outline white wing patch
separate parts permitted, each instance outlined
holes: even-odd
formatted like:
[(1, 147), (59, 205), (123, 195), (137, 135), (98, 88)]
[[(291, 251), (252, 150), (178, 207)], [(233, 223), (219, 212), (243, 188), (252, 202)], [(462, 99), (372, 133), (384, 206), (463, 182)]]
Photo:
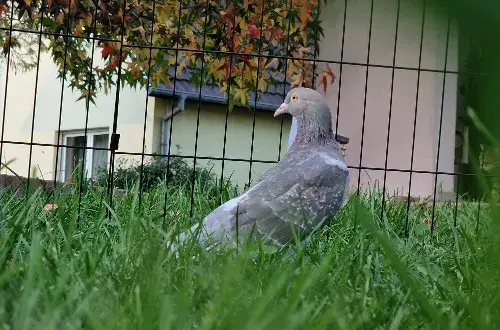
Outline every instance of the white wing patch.
[(339, 168), (342, 170), (347, 172), (348, 170), (348, 169), (345, 163), (336, 159), (325, 153), (321, 152), (319, 155), (327, 164), (338, 167)]
[(237, 206), (238, 202), (246, 195), (244, 194), (242, 195), (234, 198), (228, 201), (221, 206), (221, 209), (226, 212), (228, 212), (232, 209)]

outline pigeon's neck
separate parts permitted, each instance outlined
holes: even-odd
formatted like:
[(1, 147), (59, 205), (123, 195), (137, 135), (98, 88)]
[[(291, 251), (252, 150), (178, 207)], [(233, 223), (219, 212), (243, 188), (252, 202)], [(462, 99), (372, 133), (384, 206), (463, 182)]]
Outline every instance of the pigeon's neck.
[(297, 118), (297, 133), (292, 147), (318, 145), (326, 145), (334, 142), (335, 140), (332, 128), (331, 117), (330, 113), (318, 114), (314, 116), (302, 116)]

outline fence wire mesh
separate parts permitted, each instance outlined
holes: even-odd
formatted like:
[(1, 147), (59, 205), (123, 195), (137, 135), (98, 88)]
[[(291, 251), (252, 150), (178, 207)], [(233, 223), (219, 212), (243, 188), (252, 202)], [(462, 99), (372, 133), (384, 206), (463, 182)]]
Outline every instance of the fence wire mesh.
[[(383, 173), (376, 185), (381, 191), (380, 218), (387, 213), (387, 198), (406, 202), (403, 230), (407, 233), (412, 204), (424, 204), (429, 207), (430, 228), (434, 230), (437, 206), (444, 198), (454, 205), (455, 224), (462, 194), (477, 202), (477, 226), (480, 222), (482, 193), (473, 192), (471, 177), (476, 177), (467, 164), (473, 156), (483, 167), (485, 154), (480, 143), (472, 151), (470, 139), (472, 127), (458, 121), (470, 105), (468, 92), (476, 86), (470, 81), (487, 75), (465, 68), (464, 64), (471, 52), (465, 36), (459, 41), (451, 18), (435, 19), (426, 0), (413, 8), (404, 0), (382, 2), (372, 0), (363, 4), (347, 0), (313, 1), (286, 0), (246, 1), (118, 1), (71, 2), (59, 0), (29, 1), (0, 1), (4, 56), (2, 76), (3, 90), (2, 126), (0, 134), (0, 157), (4, 168), (1, 186), (29, 194), (31, 188), (41, 185), (50, 190), (52, 202), (71, 183), (79, 201), (78, 216), (82, 211), (82, 198), (90, 182), (99, 186), (102, 198), (111, 208), (121, 190), (129, 189), (127, 175), (138, 180), (140, 204), (148, 191), (152, 175), (163, 180), (161, 185), (182, 184), (189, 186), (189, 216), (196, 216), (196, 194), (204, 191), (198, 187), (208, 161), (219, 163), (217, 187), (222, 192), (229, 177), (236, 171), (239, 185), (249, 185), (266, 169), (279, 161), (287, 148), (291, 122), (288, 118), (275, 119), (271, 115), (295, 84), (323, 90), (331, 108), (337, 139), (342, 146), (352, 175), (351, 186), (356, 194), (362, 193), (371, 173)], [(140, 159), (135, 174), (117, 166), (120, 157)], [(161, 217), (166, 218), (171, 190), (165, 188)], [(145, 166), (152, 159), (159, 159), (166, 167), (158, 167), (155, 174)], [(440, 183), (448, 176), (448, 198), (440, 190)], [(376, 85), (387, 83), (387, 103)], [(174, 141), (191, 151), (174, 153)], [(28, 180), (34, 167), (40, 171), (38, 181)], [(188, 171), (191, 175), (171, 174), (171, 167)], [(407, 153), (410, 159), (398, 162), (397, 155)], [(99, 163), (104, 171), (100, 181), (96, 174)], [(415, 21), (418, 25), (413, 35), (407, 31)], [(25, 67), (28, 71), (17, 72), (15, 66)], [(402, 131), (409, 132), (410, 140), (401, 136)], [(395, 193), (396, 186), (404, 186), (403, 192)], [(435, 94), (429, 97), (429, 83)], [(111, 96), (104, 98), (103, 89)], [(362, 122), (356, 123), (357, 112)], [(221, 192), (219, 203), (225, 201)]]

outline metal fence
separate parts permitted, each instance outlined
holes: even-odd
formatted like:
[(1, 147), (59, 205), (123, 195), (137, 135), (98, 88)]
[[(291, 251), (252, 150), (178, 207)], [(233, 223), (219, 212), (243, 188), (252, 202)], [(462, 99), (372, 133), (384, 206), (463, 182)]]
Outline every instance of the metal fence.
[[(281, 16), (280, 12), (292, 11), (294, 7), (308, 3), (314, 5), (315, 1), (310, 2), (292, 1), (248, 1), (251, 7), (246, 9), (254, 11), (251, 16), (255, 20), (245, 22), (245, 14), (241, 18), (244, 22), (236, 23), (237, 15), (228, 15), (229, 9), (243, 5), (239, 2), (228, 0), (219, 4), (212, 1), (179, 1), (175, 3), (171, 1), (147, 1), (140, 5), (132, 1), (98, 1), (87, 4), (71, 2), (72, 6), (68, 6), (68, 2), (55, 0), (26, 2), (13, 0), (14, 1), (0, 1), (0, 11), (4, 21), (9, 25), (0, 27), (3, 35), (5, 67), (4, 65), (3, 111), (0, 141), (0, 152), (2, 165), (9, 160), (5, 154), (6, 147), (10, 145), (20, 145), (29, 147), (28, 165), (24, 165), (28, 170), (32, 169), (35, 148), (50, 148), (55, 150), (52, 162), (54, 169), (54, 176), (52, 180), (26, 181), (26, 185), (55, 187), (61, 179), (58, 173), (61, 169), (61, 157), (66, 157), (65, 153), (79, 154), (84, 163), (89, 161), (90, 157), (103, 157), (101, 151), (106, 153), (107, 161), (107, 195), (108, 201), (112, 206), (114, 191), (114, 179), (116, 168), (117, 156), (140, 156), (142, 165), (147, 157), (159, 156), (168, 159), (180, 158), (193, 160), (193, 177), (196, 170), (197, 162), (201, 160), (221, 161), (221, 175), (224, 176), (224, 167), (227, 162), (245, 162), (249, 164), (248, 183), (252, 181), (252, 167), (256, 164), (270, 164), (278, 162), (283, 150), (282, 142), (288, 139), (283, 129), (287, 127), (282, 118), (279, 130), (279, 137), (278, 148), (275, 160), (262, 160), (255, 157), (255, 144), (258, 114), (268, 111), (281, 103), (290, 87), (290, 82), (294, 77), (287, 76), (287, 65), (293, 61), (302, 62), (306, 61), (313, 65), (305, 69), (317, 71), (319, 66), (328, 64), (336, 68), (335, 73), (337, 78), (332, 86), (338, 86), (337, 94), (327, 94), (335, 121), (334, 126), (337, 133), (342, 131), (342, 114), (351, 110), (342, 104), (341, 98), (346, 97), (343, 90), (349, 91), (349, 84), (354, 84), (350, 78), (344, 78), (349, 67), (364, 70), (362, 94), (353, 97), (363, 100), (360, 129), (354, 134), (352, 129), (348, 137), (339, 136), (338, 140), (342, 145), (347, 158), (351, 157), (355, 160), (349, 162), (349, 167), (355, 175), (353, 185), (359, 193), (362, 179), (362, 171), (378, 171), (383, 172), (382, 181), (382, 215), (383, 217), (386, 194), (386, 185), (388, 173), (398, 172), (408, 174), (407, 192), (400, 197), (407, 202), (407, 222), (411, 201), (411, 193), (416, 174), (425, 174), (433, 176), (432, 192), (427, 202), (432, 205), (432, 220), (434, 220), (438, 193), (438, 176), (450, 176), (455, 178), (453, 185), (454, 189), (451, 201), (455, 203), (455, 218), (460, 195), (466, 192), (470, 186), (468, 178), (477, 175), (471, 171), (463, 172), (463, 164), (459, 158), (470, 145), (465, 130), (473, 128), (462, 129), (459, 113), (468, 106), (467, 95), (474, 84), (463, 77), (480, 77), (485, 75), (477, 72), (463, 71), (459, 64), (456, 69), (449, 69), (449, 52), (451, 36), (451, 19), (445, 20), (444, 38), (436, 41), (436, 47), (444, 45), (445, 52), (444, 59), (444, 68), (429, 68), (421, 65), (426, 55), (423, 51), (426, 16), (426, 9), (429, 5), (424, 1), (421, 8), (406, 16), (402, 14), (403, 0), (394, 1), (391, 8), (395, 11), (394, 32), (390, 37), (393, 41), (391, 49), (385, 51), (391, 60), (384, 63), (374, 63), (373, 58), (373, 50), (377, 45), (372, 36), (376, 33), (373, 26), (375, 20), (374, 15), (377, 5), (374, 0), (368, 3), (368, 11), (362, 15), (365, 22), (368, 26), (368, 31), (360, 32), (360, 36), (351, 34), (347, 35), (345, 30), (354, 29), (348, 25), (356, 24), (348, 20), (354, 16), (349, 11), (356, 11), (356, 4), (347, 0), (329, 1), (325, 8), (331, 6), (341, 10), (339, 17), (343, 19), (339, 22), (321, 22), (335, 26), (322, 33), (316, 32), (307, 38), (303, 45), (314, 49), (305, 55), (297, 56), (289, 49), (290, 39), (296, 38), (290, 30), (291, 20), (288, 16), (288, 28), (283, 22), (282, 37), (275, 37), (282, 42), (275, 42), (273, 50), (280, 49), (279, 52), (271, 53), (269, 43), (262, 40), (273, 39), (266, 37), (267, 33), (273, 34), (272, 29), (266, 31), (264, 19), (267, 12), (275, 11)], [(104, 43), (116, 43), (116, 47), (112, 51), (116, 51), (120, 59), (128, 52), (142, 50), (146, 51), (140, 57), (147, 60), (138, 69), (137, 77), (133, 78), (134, 72), (122, 61), (115, 62), (116, 67), (109, 71), (114, 74), (109, 78), (116, 85), (115, 89), (113, 110), (110, 122), (102, 125), (110, 124), (109, 139), (98, 134), (91, 138), (98, 142), (89, 143), (89, 137), (92, 131), (89, 123), (90, 109), (93, 99), (87, 94), (84, 98), (86, 111), (85, 121), (79, 123), (82, 134), (73, 136), (67, 134), (64, 141), (61, 140), (64, 131), (62, 127), (63, 105), (65, 93), (70, 87), (75, 88), (75, 80), (58, 80), (54, 77), (53, 85), (58, 87), (60, 98), (53, 100), (52, 108), (58, 108), (57, 117), (47, 119), (57, 123), (57, 127), (51, 131), (56, 134), (56, 143), (50, 143), (36, 140), (35, 125), (36, 118), (51, 116), (47, 109), (37, 108), (37, 103), (42, 96), (39, 91), (41, 70), (46, 63), (40, 60), (43, 53), (41, 45), (44, 40), (56, 40), (61, 43), (58, 47), (51, 45), (52, 58), (64, 59), (57, 64), (61, 74), (77, 76), (85, 66), (89, 71), (90, 81), (82, 81), (91, 85), (97, 83), (92, 81), (94, 64), (102, 59), (96, 58), (94, 51), (81, 57), (82, 63), (77, 63), (71, 47), (78, 47), (78, 42), (86, 42), (92, 50)], [(259, 93), (249, 90), (249, 109), (245, 110), (238, 109), (231, 112), (228, 94), (217, 90), (213, 85), (203, 86), (207, 82), (200, 78), (201, 86), (192, 85), (188, 78), (184, 79), (183, 72), (178, 78), (176, 66), (180, 55), (189, 53), (196, 54), (203, 54), (200, 63), (201, 76), (209, 70), (214, 71), (213, 66), (205, 62), (205, 54), (215, 57), (228, 58), (229, 67), (221, 66), (217, 70), (226, 72), (230, 78), (234, 75), (233, 71), (236, 66), (231, 65), (240, 59), (244, 61), (249, 61), (253, 58), (257, 58), (256, 81), (262, 76), (260, 61), (264, 59), (271, 62), (274, 58), (282, 67), (274, 72), (276, 79), (285, 79), (282, 84), (277, 83), (273, 93), (262, 93), (257, 97)], [(6, 132), (10, 124), (19, 119), (7, 113), (7, 99), (10, 103), (22, 100), (8, 99), (10, 89), (9, 85), (13, 78), (14, 43), (26, 36), (26, 42), (36, 45), (31, 54), (35, 59), (31, 68), (35, 75), (34, 95), (22, 95), (32, 101), (32, 106), (29, 141), (23, 141), (10, 138)], [(166, 122), (169, 124), (168, 131), (171, 140), (173, 132), (175, 117), (182, 113), (184, 102), (197, 102), (195, 109), (195, 116), (194, 147), (194, 152), (188, 155), (175, 153), (171, 150), (172, 142), (157, 152), (147, 152), (145, 147), (148, 133), (148, 116), (152, 116), (149, 101), (151, 97), (162, 97), (170, 107), (168, 116), (161, 121), (162, 128), (161, 132), (165, 134)], [(415, 162), (416, 146), (418, 138), (417, 120), (419, 111), (425, 111), (419, 106), (422, 77), (424, 73), (442, 74), (442, 81), (435, 80), (436, 84), (442, 85), (439, 105), (435, 108), (439, 111), (436, 117), (438, 125), (436, 135), (436, 151), (434, 165), (427, 168), (415, 168)], [(389, 166), (389, 155), (395, 142), (391, 132), (398, 124), (393, 117), (393, 110), (394, 99), (398, 96), (396, 91), (395, 78), (401, 72), (416, 72), (416, 87), (412, 95), (408, 94), (414, 101), (415, 106), (406, 108), (406, 116), (411, 117), (411, 143), (403, 147), (410, 150), (411, 157), (409, 161), (409, 167), (399, 168)], [(371, 100), (377, 99), (369, 96), (371, 75), (384, 74), (387, 72), (390, 77), (389, 98), (388, 104), (374, 104), (375, 108), (388, 107), (388, 116), (386, 125), (378, 126), (376, 130), (384, 132), (384, 143), (379, 145), (379, 149), (375, 152), (383, 156), (383, 166), (375, 166), (367, 165), (364, 161), (366, 150), (366, 132), (370, 124), (367, 120), (367, 115)], [(223, 117), (224, 127), (223, 141), (213, 141), (213, 143), (221, 143), (222, 157), (206, 156), (200, 156), (199, 146), (201, 115), (208, 103), (224, 106), (226, 110)], [(458, 137), (453, 144), (457, 149), (453, 151), (456, 159), (453, 170), (439, 170), (439, 161), (443, 156), (443, 152), (450, 153), (449, 149), (442, 151), (442, 130), (446, 122), (445, 95), (447, 84), (447, 79), (450, 75), (458, 78), (454, 86), (457, 90), (459, 104), (455, 110), (459, 114), (452, 120), (457, 120), (456, 128)], [(118, 130), (124, 109), (127, 105), (121, 98), (123, 92), (122, 85), (129, 85), (135, 80), (143, 80), (149, 95), (142, 100), (144, 108), (134, 110), (141, 113), (143, 119), (141, 136), (137, 136), (137, 132), (127, 133), (125, 128), (120, 134)], [(228, 157), (226, 150), (228, 135), (228, 119), (236, 111), (247, 111), (251, 116), (251, 136), (249, 157)], [(256, 47), (251, 47), (251, 53), (227, 48), (228, 41), (220, 41), (220, 45), (228, 49), (217, 49), (217, 44), (213, 45), (213, 40), (226, 38), (234, 41), (236, 28), (227, 30), (228, 26), (236, 26), (237, 24), (244, 25), (253, 24), (253, 30), (249, 29), (248, 33), (260, 41)], [(172, 87), (152, 88), (153, 71), (165, 64), (156, 62), (155, 52), (163, 52), (175, 57), (173, 70), (165, 70), (167, 74), (173, 74)], [(181, 19), (181, 15), (197, 15), (198, 22), (204, 22), (204, 29), (192, 33), (200, 35), (202, 44), (195, 48), (191, 45), (181, 45), (181, 30), (185, 28)], [(175, 41), (164, 46), (155, 41), (156, 30), (147, 30), (148, 25), (131, 28), (126, 26), (135, 20), (149, 22), (164, 20), (171, 20), (174, 16), (179, 21), (171, 23), (171, 31), (161, 32), (166, 35), (170, 34)], [(406, 43), (417, 44), (419, 49), (418, 66), (398, 65), (398, 46)], [(421, 25), (418, 29), (418, 40), (406, 40), (398, 34), (403, 28), (404, 22), (409, 16), (421, 21)], [(366, 49), (366, 59), (362, 61), (352, 61), (345, 58), (345, 43), (362, 43), (359, 41), (368, 41), (358, 49)], [(339, 58), (325, 59), (322, 52), (333, 46), (321, 42), (331, 34), (341, 35), (340, 41)], [(1, 187), (16, 186), (30, 174), (17, 171), (8, 172), (4, 170)], [(126, 145), (123, 152), (119, 147), (131, 139), (141, 140), (142, 151), (127, 151)], [(207, 27), (212, 19), (221, 21), (221, 31), (228, 30), (232, 35), (218, 36), (219, 31), (209, 30)], [(179, 12), (177, 16), (170, 14), (165, 17), (155, 12), (161, 4), (163, 10), (169, 6), (175, 6)], [(318, 77), (314, 74), (309, 81), (303, 80), (303, 85), (317, 87), (323, 76)], [(313, 9), (309, 13), (315, 17), (309, 17), (312, 26), (319, 25), (320, 12)], [(194, 179), (191, 185), (191, 215), (193, 212), (193, 206), (195, 186)], [(139, 40), (142, 34), (144, 40), (136, 43), (127, 43), (125, 39), (135, 36)], [(141, 15), (134, 6), (142, 6), (147, 9), (147, 14)], [(105, 23), (105, 16), (111, 12), (115, 13), (116, 17), (109, 15), (109, 22)], [(359, 149), (352, 146), (352, 139), (359, 141)], [(174, 102), (179, 96), (182, 103), (174, 108)], [(477, 198), (478, 202), (478, 223), (481, 205), (481, 198)], [(86, 17), (90, 18), (83, 29), (79, 22), (85, 21)], [(211, 17), (215, 10), (219, 10), (219, 17)], [(230, 93), (235, 84), (230, 84), (226, 87)], [(40, 17), (48, 18), (44, 24), (40, 24)], [(82, 166), (80, 176), (84, 176), (84, 166)], [(255, 12), (260, 13), (260, 18), (256, 20)], [(100, 75), (96, 76), (106, 80), (105, 74)], [(142, 166), (139, 178), (143, 180)], [(113, 29), (122, 33), (111, 34)], [(24, 12), (30, 12), (29, 20)], [(262, 5), (261, 9), (257, 11), (257, 5)], [(99, 30), (97, 25), (106, 27)], [(163, 202), (168, 203), (168, 195)], [(92, 93), (90, 86), (87, 93)], [(199, 28), (193, 24), (192, 29)], [(93, 154), (86, 153), (90, 149)], [(140, 190), (141, 197), (144, 191)], [(117, 17), (121, 19), (112, 21)], [(272, 23), (267, 23), (268, 28)], [(43, 83), (48, 83), (46, 78)], [(74, 13), (83, 15), (80, 17)], [(408, 51), (403, 48), (402, 52)]]

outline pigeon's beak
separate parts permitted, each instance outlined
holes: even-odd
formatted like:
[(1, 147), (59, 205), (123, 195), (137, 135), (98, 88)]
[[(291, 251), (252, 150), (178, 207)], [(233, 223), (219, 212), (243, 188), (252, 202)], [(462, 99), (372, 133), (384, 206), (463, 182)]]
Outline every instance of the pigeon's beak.
[(278, 109), (274, 112), (274, 117), (276, 117), (285, 113), (286, 113), (287, 108), (287, 104), (283, 103), (282, 103)]

